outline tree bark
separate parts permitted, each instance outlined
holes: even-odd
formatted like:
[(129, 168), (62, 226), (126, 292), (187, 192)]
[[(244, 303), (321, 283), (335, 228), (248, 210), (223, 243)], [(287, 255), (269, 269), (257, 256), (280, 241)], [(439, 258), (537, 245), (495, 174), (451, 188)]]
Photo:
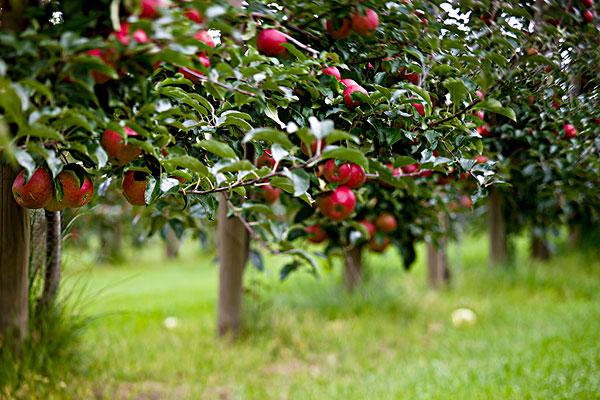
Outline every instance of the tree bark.
[(42, 295), (39, 303), (41, 307), (45, 307), (54, 301), (59, 288), (61, 273), (62, 237), (62, 226), (61, 222), (62, 216), (60, 211), (55, 212), (45, 211), (47, 228), (46, 241), (46, 265), (44, 279), (44, 285)]
[(165, 238), (164, 237), (165, 245), (165, 252), (166, 258), (171, 259), (177, 258), (179, 254), (180, 241), (176, 234), (174, 230), (171, 226), (167, 225), (165, 229), (166, 229)]
[(550, 258), (550, 251), (547, 244), (545, 238), (541, 238), (536, 236), (532, 236), (531, 247), (531, 254), (532, 258), (542, 261), (548, 261)]
[(507, 235), (504, 214), (504, 199), (502, 193), (496, 189), (492, 189), (490, 195), (488, 204), (489, 230), (490, 249), (489, 260), (491, 266), (498, 266), (506, 263), (508, 259), (508, 248)]
[(219, 269), (219, 292), (217, 316), (218, 320), (218, 336), (237, 336), (241, 327), (243, 282), (243, 274), (248, 257), (249, 245), (249, 236), (242, 222), (236, 217), (228, 218), (228, 204), (225, 195), (221, 195), (218, 212), (218, 247)]
[(429, 243), (427, 244), (428, 262), (428, 280), (431, 287), (436, 288), (442, 287), (448, 284), (450, 280), (450, 273), (447, 256), (446, 245), (446, 239), (441, 239), (437, 248), (434, 244)]
[(110, 219), (111, 225), (101, 227), (100, 232), (100, 247), (97, 259), (99, 263), (118, 263), (124, 259), (123, 248), (122, 225), (120, 216), (116, 216), (114, 220)]
[(345, 286), (348, 291), (352, 291), (362, 283), (363, 277), (362, 248), (361, 246), (355, 246), (345, 251), (345, 263), (343, 275), (344, 281)]
[(26, 336), (29, 318), (28, 289), (28, 276), (30, 241), (29, 211), (20, 207), (14, 200), (12, 193), (12, 183), (17, 174), (12, 167), (0, 162), (0, 174), (1, 178), (0, 187), (0, 336), (14, 336), (20, 341)]

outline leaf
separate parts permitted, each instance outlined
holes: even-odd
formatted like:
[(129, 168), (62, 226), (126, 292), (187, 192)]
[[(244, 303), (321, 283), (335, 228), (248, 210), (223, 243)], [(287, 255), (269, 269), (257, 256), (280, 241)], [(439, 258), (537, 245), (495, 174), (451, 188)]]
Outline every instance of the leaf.
[(469, 91), (462, 79), (458, 78), (448, 78), (443, 82), (443, 86), (450, 92), (451, 98), (453, 103), (457, 105), (461, 103), (469, 94)]
[(62, 135), (57, 131), (51, 127), (46, 125), (36, 123), (31, 125), (27, 128), (20, 130), (17, 137), (30, 136), (37, 137), (43, 139), (51, 139), (55, 140), (62, 141), (63, 139)]
[(300, 267), (300, 263), (297, 261), (293, 261), (283, 266), (280, 271), (280, 280), (283, 281), (288, 277), (290, 273), (296, 270)]
[(359, 144), (360, 140), (355, 136), (351, 134), (344, 131), (338, 130), (333, 130), (325, 137), (326, 144), (329, 144), (334, 143), (339, 141), (348, 140), (352, 141), (357, 144)]
[(333, 159), (347, 161), (360, 165), (366, 168), (368, 164), (367, 159), (362, 152), (356, 149), (341, 147), (334, 148), (329, 147), (322, 153), (321, 158), (325, 160), (326, 159)]
[(277, 143), (281, 145), (288, 150), (294, 146), (292, 142), (288, 139), (287, 135), (283, 132), (275, 129), (269, 128), (258, 128), (252, 130), (245, 135), (241, 143), (246, 143), (257, 140), (262, 140), (271, 143)]
[(294, 189), (293, 194), (295, 197), (299, 197), (307, 192), (310, 186), (310, 180), (309, 176), (307, 172), (303, 170), (297, 170), (291, 171), (284, 167), (284, 174), (292, 183)]
[(285, 124), (280, 120), (276, 109), (272, 107), (273, 106), (269, 103), (265, 109), (265, 115), (277, 123), (281, 129), (285, 129), (286, 128), (286, 124)]
[(29, 177), (32, 175), (36, 168), (35, 162), (31, 156), (28, 152), (17, 147), (14, 152), (15, 158), (19, 165), (26, 169)]
[(202, 162), (195, 158), (191, 156), (187, 155), (172, 157), (164, 161), (163, 163), (167, 169), (173, 170), (179, 167), (185, 168), (202, 176), (208, 176), (208, 169)]
[(198, 146), (220, 157), (225, 158), (231, 158), (236, 159), (238, 158), (234, 150), (230, 146), (225, 143), (212, 139), (203, 140), (198, 143)]
[(488, 111), (503, 115), (512, 120), (516, 122), (516, 116), (514, 110), (509, 107), (503, 107), (501, 103), (497, 99), (489, 98), (476, 104), (474, 108)]
[(217, 170), (220, 172), (229, 172), (246, 171), (254, 169), (254, 165), (248, 160), (239, 160), (224, 166), (224, 167)]

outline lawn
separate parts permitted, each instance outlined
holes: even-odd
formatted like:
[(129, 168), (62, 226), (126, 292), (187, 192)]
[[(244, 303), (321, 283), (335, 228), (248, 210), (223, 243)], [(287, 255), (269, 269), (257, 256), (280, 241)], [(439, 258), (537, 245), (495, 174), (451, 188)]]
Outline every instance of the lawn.
[[(267, 272), (248, 269), (244, 335), (233, 344), (215, 339), (216, 266), (213, 257), (188, 244), (179, 259), (165, 262), (158, 246), (134, 255), (126, 266), (96, 266), (70, 251), (65, 258), (67, 292), (84, 292), (82, 308), (92, 319), (83, 339), (81, 370), (56, 388), (54, 398), (143, 399), (554, 399), (600, 399), (600, 263), (581, 254), (566, 254), (545, 265), (525, 261), (522, 242), (514, 269), (491, 271), (486, 267), (486, 244), (484, 238), (465, 241), (452, 247), (453, 284), (444, 291), (431, 291), (425, 283), (423, 250), (413, 271), (404, 272), (393, 252), (368, 258), (369, 275), (363, 289), (350, 296), (340, 286), (339, 265), (316, 278), (305, 272), (295, 273), (281, 284), (278, 279), (278, 260), (269, 258)], [(455, 328), (449, 316), (458, 307), (469, 307), (478, 316), (474, 326)]]

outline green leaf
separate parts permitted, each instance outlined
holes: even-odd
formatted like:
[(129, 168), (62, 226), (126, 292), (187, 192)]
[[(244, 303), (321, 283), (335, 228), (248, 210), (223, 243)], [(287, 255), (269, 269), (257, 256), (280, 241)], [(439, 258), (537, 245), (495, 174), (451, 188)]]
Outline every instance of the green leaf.
[(220, 157), (225, 158), (231, 158), (236, 159), (238, 158), (234, 150), (230, 146), (225, 143), (212, 139), (203, 140), (198, 143), (198, 146)]
[(334, 143), (339, 141), (348, 140), (352, 141), (357, 144), (359, 144), (360, 140), (355, 136), (351, 134), (344, 131), (338, 130), (333, 130), (325, 137), (326, 144), (329, 144)]
[(195, 158), (186, 154), (181, 156), (173, 157), (168, 159), (163, 162), (164, 165), (167, 170), (173, 170), (179, 167), (188, 169), (190, 171), (197, 173), (202, 176), (208, 176), (208, 169), (202, 162)]
[(271, 143), (277, 143), (284, 147), (284, 148), (288, 150), (294, 146), (292, 142), (288, 139), (287, 135), (283, 132), (275, 129), (269, 128), (258, 128), (252, 130), (245, 135), (241, 143), (247, 143), (251, 141), (255, 141), (262, 140)]
[(19, 165), (21, 165), (27, 172), (29, 177), (32, 175), (36, 168), (35, 162), (31, 155), (26, 151), (16, 147), (14, 154), (15, 158)]
[(489, 98), (476, 104), (474, 108), (488, 111), (503, 115), (516, 122), (516, 116), (514, 110), (509, 107), (503, 107), (501, 103), (497, 99)]
[(443, 82), (443, 86), (449, 91), (451, 96), (452, 102), (456, 105), (460, 104), (469, 94), (469, 91), (462, 79), (458, 78), (448, 78)]
[(297, 170), (291, 171), (286, 168), (284, 170), (284, 174), (292, 183), (294, 189), (293, 194), (296, 198), (306, 193), (310, 186), (310, 180), (309, 176), (307, 172), (303, 170)]
[(367, 159), (362, 152), (356, 149), (341, 147), (333, 148), (329, 147), (322, 153), (321, 158), (324, 159), (333, 159), (347, 161), (360, 165), (366, 168), (368, 164)]
[(277, 123), (282, 130), (286, 127), (286, 124), (282, 122), (279, 118), (277, 111), (271, 104), (268, 104), (266, 108), (265, 109), (265, 115)]

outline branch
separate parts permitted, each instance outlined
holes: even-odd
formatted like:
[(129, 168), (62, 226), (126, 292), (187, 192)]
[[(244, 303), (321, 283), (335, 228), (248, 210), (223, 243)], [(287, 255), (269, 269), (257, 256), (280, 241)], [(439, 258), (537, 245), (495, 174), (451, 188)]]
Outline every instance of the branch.
[(233, 86), (230, 86), (218, 81), (214, 81), (209, 79), (203, 74), (190, 68), (184, 67), (183, 70), (187, 73), (195, 77), (200, 81), (205, 82), (209, 82), (226, 89), (230, 91), (235, 91), (252, 97), (256, 97), (256, 94)]

